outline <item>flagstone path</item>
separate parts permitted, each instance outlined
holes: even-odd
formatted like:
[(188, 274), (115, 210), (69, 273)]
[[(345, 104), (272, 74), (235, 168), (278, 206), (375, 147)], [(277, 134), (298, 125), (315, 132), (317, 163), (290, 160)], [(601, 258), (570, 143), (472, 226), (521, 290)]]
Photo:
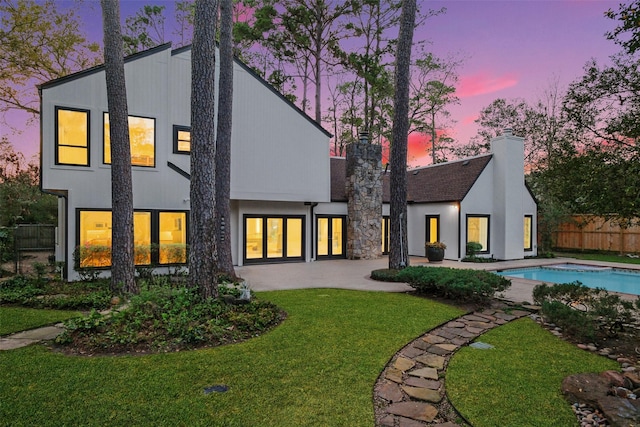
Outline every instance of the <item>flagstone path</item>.
[(451, 427), (468, 425), (448, 401), (445, 391), (446, 368), (450, 359), (455, 352), (489, 330), (513, 320), (529, 315), (529, 311), (511, 309), (507, 306), (496, 308), (489, 308), (464, 315), (446, 323), (428, 332), (407, 345), (392, 358), (376, 382), (374, 389), (374, 402), (377, 427), (411, 427), (428, 426)]

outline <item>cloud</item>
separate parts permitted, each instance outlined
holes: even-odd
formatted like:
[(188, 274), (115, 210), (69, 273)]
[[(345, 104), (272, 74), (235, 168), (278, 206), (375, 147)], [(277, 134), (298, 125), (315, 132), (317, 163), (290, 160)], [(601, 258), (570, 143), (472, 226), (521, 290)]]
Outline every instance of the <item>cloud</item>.
[(471, 97), (495, 92), (514, 86), (518, 83), (518, 79), (516, 75), (512, 73), (506, 74), (499, 76), (490, 76), (485, 72), (481, 72), (473, 75), (462, 76), (456, 93), (460, 98)]

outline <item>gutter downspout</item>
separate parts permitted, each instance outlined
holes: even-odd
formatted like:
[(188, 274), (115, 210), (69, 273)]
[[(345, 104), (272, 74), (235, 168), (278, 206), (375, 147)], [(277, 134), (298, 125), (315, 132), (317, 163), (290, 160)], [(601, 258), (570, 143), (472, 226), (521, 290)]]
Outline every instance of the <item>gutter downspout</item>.
[(457, 229), (458, 237), (458, 261), (462, 260), (461, 259), (461, 249), (462, 245), (461, 238), (461, 211), (460, 202), (457, 202), (458, 218), (458, 231)]

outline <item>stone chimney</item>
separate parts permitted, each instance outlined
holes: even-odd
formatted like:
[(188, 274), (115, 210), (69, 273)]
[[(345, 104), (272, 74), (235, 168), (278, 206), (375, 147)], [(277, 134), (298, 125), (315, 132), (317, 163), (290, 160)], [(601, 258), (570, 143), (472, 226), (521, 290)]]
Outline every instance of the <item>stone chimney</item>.
[(498, 251), (491, 250), (495, 258), (507, 260), (524, 258), (524, 138), (514, 136), (511, 128), (505, 128), (503, 134), (491, 140), (491, 150), (493, 154), (494, 170), (494, 217), (491, 222), (494, 228), (491, 232), (493, 238), (496, 243), (495, 248), (505, 248)]
[(346, 193), (348, 201), (347, 238), (347, 259), (373, 259), (381, 257), (382, 184), (382, 146), (368, 143), (368, 133), (361, 131), (359, 141), (347, 146), (346, 155), (347, 166), (346, 177)]

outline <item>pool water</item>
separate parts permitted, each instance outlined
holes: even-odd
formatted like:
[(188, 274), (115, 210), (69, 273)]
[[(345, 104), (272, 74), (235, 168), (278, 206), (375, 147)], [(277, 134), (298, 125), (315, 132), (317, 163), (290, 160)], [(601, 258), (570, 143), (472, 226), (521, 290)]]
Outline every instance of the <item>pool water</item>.
[(576, 281), (580, 281), (583, 285), (593, 288), (602, 288), (609, 291), (640, 295), (640, 271), (625, 270), (594, 266), (574, 264), (559, 264), (550, 266), (505, 270), (498, 271), (497, 274), (502, 276), (535, 280), (547, 283), (568, 283)]

